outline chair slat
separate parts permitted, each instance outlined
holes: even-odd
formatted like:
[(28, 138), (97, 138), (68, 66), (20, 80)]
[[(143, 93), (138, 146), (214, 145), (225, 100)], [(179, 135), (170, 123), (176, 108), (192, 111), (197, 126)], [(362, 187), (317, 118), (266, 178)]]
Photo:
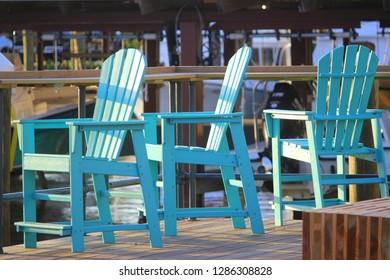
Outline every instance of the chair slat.
[[(362, 97), (360, 101), (358, 109), (358, 113), (361, 114), (365, 113), (368, 105), (370, 95), (373, 85), (375, 76), (369, 75), (363, 79), (362, 93)], [(360, 53), (367, 57), (368, 63), (365, 64), (360, 67), (367, 67), (366, 72), (376, 71), (379, 60), (377, 56), (369, 53), (366, 48), (365, 51)], [(352, 140), (351, 147), (357, 147), (359, 143), (361, 133), (363, 124), (363, 120), (358, 120), (356, 124), (355, 132)]]
[[(339, 94), (340, 94), (339, 90), (342, 79), (341, 77), (336, 76), (329, 79), (329, 92), (327, 92), (327, 102), (324, 104), (327, 104), (327, 115), (336, 115), (339, 103)], [(331, 70), (330, 68), (331, 73), (335, 73), (336, 75), (342, 73), (343, 69), (343, 63), (344, 49), (336, 49), (332, 54), (331, 61)], [(326, 128), (324, 132), (325, 144), (325, 149), (332, 147), (334, 138), (334, 133), (336, 121), (332, 120), (327, 120), (325, 126)], [(319, 134), (317, 137), (321, 137)], [(319, 104), (320, 106), (323, 104)]]
[[(106, 75), (111, 76), (110, 80), (106, 80), (107, 84), (99, 84), (97, 105), (99, 105), (99, 109), (94, 114), (94, 120), (101, 121), (125, 121), (131, 119), (134, 111), (134, 107), (139, 95), (140, 88), (143, 81), (143, 75), (146, 69), (146, 63), (144, 57), (139, 53), (131, 49), (127, 50), (124, 49), (117, 52), (114, 58), (105, 61), (102, 68), (101, 77), (104, 81)], [(124, 139), (126, 135), (125, 131), (116, 131), (112, 130), (97, 133), (91, 132), (88, 140), (86, 156), (98, 158), (118, 159)]]
[[(230, 113), (233, 111), (235, 103), (242, 85), (245, 75), (246, 68), (249, 63), (250, 58), (251, 54), (251, 48), (247, 47), (244, 47), (237, 51), (237, 52), (229, 61), (225, 75), (222, 85), (220, 95), (216, 107), (215, 114), (223, 114)], [(212, 124), (211, 127), (206, 148), (206, 149), (211, 150), (219, 150), (221, 143), (223, 137), (226, 131), (227, 127), (227, 123), (220, 123), (216, 124)]]
[[(348, 113), (349, 102), (351, 95), (351, 88), (353, 79), (356, 75), (355, 71), (356, 59), (357, 46), (350, 46), (346, 51), (344, 64), (343, 77), (341, 84), (340, 102), (337, 113), (340, 115), (344, 115)], [(344, 144), (346, 138), (349, 138), (346, 133), (346, 129), (347, 121), (343, 120), (338, 120), (337, 123), (335, 133), (334, 149), (340, 150)]]
[[(120, 113), (118, 117), (118, 121), (127, 121), (131, 119), (133, 115), (136, 103), (138, 99), (141, 88), (143, 83), (144, 73), (146, 69), (146, 62), (143, 56), (136, 52), (131, 64), (136, 65), (136, 67), (132, 66), (137, 70), (130, 73), (129, 78), (131, 82), (127, 84), (125, 95), (122, 107)], [(122, 130), (123, 131), (117, 131), (116, 138), (116, 142), (109, 154), (109, 157), (116, 159), (119, 157), (121, 149), (127, 132)]]
[[(316, 107), (316, 111), (318, 114), (327, 115), (327, 107), (326, 109), (328, 91), (329, 91), (328, 77), (324, 77), (319, 74), (325, 73), (329, 73), (329, 69), (331, 61), (331, 56), (329, 52), (320, 59), (318, 63), (317, 86), (318, 89), (322, 89), (317, 94)], [(322, 147), (321, 146), (323, 142), (323, 138), (324, 130), (325, 126), (323, 121), (316, 122), (315, 135), (317, 135), (315, 140), (318, 147)]]
[[(366, 110), (370, 93), (374, 79), (374, 75), (378, 61), (375, 55), (372, 60), (369, 56), (370, 52), (367, 48), (360, 48), (357, 46), (349, 46), (345, 54), (343, 52), (343, 48), (339, 48), (321, 58), (318, 64), (318, 74), (317, 113), (323, 115), (343, 115), (347, 114), (352, 115), (363, 114)], [(316, 126), (316, 143), (318, 147), (325, 150), (332, 149), (342, 150), (343, 149), (353, 149), (358, 146), (363, 123), (363, 119), (336, 120), (332, 117), (333, 120), (317, 121)]]

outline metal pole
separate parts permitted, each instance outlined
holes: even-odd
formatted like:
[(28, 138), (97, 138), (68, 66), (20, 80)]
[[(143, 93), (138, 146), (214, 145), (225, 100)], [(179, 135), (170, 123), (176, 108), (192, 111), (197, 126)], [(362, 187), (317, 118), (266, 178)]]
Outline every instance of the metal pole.
[[(10, 192), (10, 140), (11, 124), (10, 120), (11, 114), (11, 88), (2, 88), (0, 91), (0, 138), (0, 151), (1, 155), (0, 170), (0, 254), (4, 253), (3, 252), (4, 240), (4, 233), (7, 229), (7, 236), (6, 243), (10, 243), (9, 226), (10, 222), (9, 218), (10, 216), (10, 212), (9, 208), (5, 211), (3, 200), (3, 195), (5, 191)], [(14, 66), (5, 56), (0, 53), (0, 71), (14, 71)], [(4, 220), (6, 219), (7, 222), (6, 227)]]
[[(189, 189), (190, 187), (189, 193), (190, 197), (189, 202), (189, 207), (191, 208), (195, 208), (196, 206), (196, 180), (195, 176), (196, 170), (196, 165), (192, 164), (190, 165), (189, 176)], [(189, 109), (192, 113), (196, 111), (196, 82), (190, 82), (189, 88), (190, 87), (189, 105)], [(189, 133), (189, 142), (190, 146), (196, 146), (196, 125), (194, 124), (190, 124)]]
[(1, 174), (0, 179), (1, 177), (0, 188), (0, 254), (3, 254), (3, 229), (4, 231), (3, 222), (3, 197), (4, 189), (5, 167), (5, 163), (4, 161), (5, 157), (4, 155), (5, 153), (3, 137), (4, 133), (3, 117), (4, 109), (4, 98), (3, 98), (6, 93), (6, 89), (0, 89), (0, 114), (1, 118), (0, 125), (0, 132), (1, 134), (0, 139), (1, 161), (0, 165), (1, 171), (0, 169)]

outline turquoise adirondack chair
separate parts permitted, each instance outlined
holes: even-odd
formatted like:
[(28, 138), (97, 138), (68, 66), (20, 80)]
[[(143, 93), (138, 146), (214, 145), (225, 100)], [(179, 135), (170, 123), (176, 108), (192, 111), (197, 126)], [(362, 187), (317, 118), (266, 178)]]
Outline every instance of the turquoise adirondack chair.
[[(22, 157), (23, 179), (23, 221), (15, 223), (18, 232), (24, 232), (24, 245), (28, 248), (36, 248), (37, 233), (55, 234), (61, 236), (71, 236), (73, 252), (84, 252), (84, 235), (91, 232), (102, 232), (103, 243), (115, 243), (114, 231), (123, 230), (145, 230), (149, 232), (151, 247), (162, 247), (162, 239), (157, 209), (157, 197), (155, 197), (149, 162), (147, 156), (144, 135), (144, 121), (138, 120), (131, 120), (136, 102), (143, 83), (146, 69), (146, 61), (144, 56), (138, 49), (122, 49), (105, 60), (102, 67), (93, 119), (77, 119), (39, 120), (35, 121), (23, 120), (17, 121)], [(106, 187), (105, 175), (114, 175), (139, 177), (148, 220), (147, 224), (113, 224), (111, 216), (109, 201), (111, 197), (118, 197), (131, 198), (134, 194), (127, 191), (111, 190)], [(41, 154), (34, 153), (34, 131), (38, 129), (52, 129), (63, 128), (69, 130), (69, 155)], [(65, 194), (36, 192), (35, 174), (37, 170), (48, 172), (68, 172), (70, 176), (70, 194)], [(49, 200), (70, 203), (70, 221), (50, 223), (44, 223), (37, 221), (36, 212), (36, 204), (37, 200)], [(83, 189), (83, 174), (91, 174), (98, 211), (99, 218), (95, 220), (85, 220), (84, 216)], [(131, 134), (136, 162), (129, 162), (117, 161), (128, 130)], [(85, 140), (85, 149), (83, 149), (83, 140)]]
[[(163, 188), (163, 214), (165, 235), (177, 236), (177, 218), (227, 217), (231, 217), (235, 228), (245, 228), (245, 222), (244, 217), (249, 216), (252, 232), (259, 234), (264, 233), (264, 229), (255, 185), (244, 133), (242, 120), (243, 116), (242, 112), (232, 113), (238, 95), (240, 90), (251, 55), (251, 48), (243, 47), (229, 60), (215, 112), (187, 112), (152, 114), (143, 114), (148, 123), (145, 130), (146, 136), (148, 156), (152, 163), (152, 171), (157, 179), (158, 167), (158, 162), (162, 162), (162, 181), (158, 181), (157, 185)], [(186, 164), (219, 166), (223, 180), (228, 203), (228, 207), (206, 207), (178, 208), (176, 194), (176, 164)], [(175, 144), (175, 126), (182, 124), (195, 124), (198, 123), (211, 123), (211, 129), (206, 147), (183, 146)], [(161, 120), (162, 134), (162, 144), (157, 144), (156, 122)], [(234, 148), (234, 152), (230, 153), (226, 136), (228, 127), (230, 128)], [(242, 208), (238, 188), (242, 188), (246, 204), (246, 209)], [(235, 169), (239, 170), (240, 178), (236, 180)]]
[[(367, 109), (368, 102), (375, 76), (378, 62), (376, 54), (363, 46), (351, 45), (346, 47), (338, 47), (319, 59), (318, 65), (316, 107), (315, 111), (264, 110), (267, 130), (272, 140), (273, 177), (275, 221), (276, 225), (283, 225), (282, 211), (286, 209), (293, 210), (306, 210), (312, 208), (319, 208), (348, 202), (346, 189), (348, 184), (379, 184), (381, 197), (387, 197), (389, 194), (385, 161), (380, 125), (382, 110)], [(313, 181), (314, 200), (283, 201), (282, 196), (282, 184), (290, 181)], [(280, 122), (282, 120), (305, 120), (307, 139), (280, 139)], [(368, 174), (356, 176), (347, 173), (345, 163), (346, 156), (351, 156), (377, 163), (377, 174)], [(311, 164), (311, 174), (281, 174), (281, 157), (290, 158)], [(335, 156), (337, 163), (337, 174), (321, 174), (320, 161), (321, 156)], [(371, 120), (372, 132), (374, 147), (366, 147), (360, 140), (364, 120)], [(323, 190), (324, 185), (338, 185), (338, 197), (324, 199)]]

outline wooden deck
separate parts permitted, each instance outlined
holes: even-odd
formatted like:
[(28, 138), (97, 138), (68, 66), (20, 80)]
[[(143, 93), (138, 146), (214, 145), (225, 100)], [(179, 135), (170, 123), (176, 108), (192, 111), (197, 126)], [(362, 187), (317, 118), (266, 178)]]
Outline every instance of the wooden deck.
[(230, 219), (202, 219), (195, 221), (180, 220), (178, 227), (178, 237), (163, 237), (164, 244), (163, 248), (150, 248), (147, 234), (143, 231), (117, 232), (117, 242), (113, 244), (103, 244), (99, 234), (91, 234), (85, 238), (85, 253), (71, 253), (69, 237), (55, 239), (38, 242), (38, 249), (26, 249), (21, 245), (4, 247), (4, 254), (0, 254), (0, 260), (68, 260), (72, 259), (97, 260), (129, 260), (133, 259), (140, 260), (171, 260), (205, 260), (209, 259), (220, 260), (226, 259), (257, 260), (302, 260), (302, 222), (295, 220), (287, 221), (283, 227), (275, 227), (273, 219), (264, 220), (266, 232), (264, 235), (252, 235), (250, 229), (232, 229)]

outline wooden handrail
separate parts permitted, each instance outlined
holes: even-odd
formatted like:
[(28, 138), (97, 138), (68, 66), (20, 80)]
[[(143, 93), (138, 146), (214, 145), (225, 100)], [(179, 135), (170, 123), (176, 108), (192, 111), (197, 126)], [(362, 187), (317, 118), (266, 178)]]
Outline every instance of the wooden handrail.
[[(0, 72), (0, 88), (14, 87), (16, 85), (51, 85), (62, 84), (85, 85), (92, 85), (97, 84), (100, 73), (100, 70), (45, 70), (43, 71), (17, 71), (7, 72), (9, 71)], [(150, 83), (158, 83), (169, 80), (176, 80), (181, 81), (188, 80), (192, 81), (199, 80), (222, 79), (225, 71), (225, 66), (172, 66), (170, 67), (149, 67), (146, 73), (145, 82)], [(312, 80), (316, 78), (316, 66), (249, 66), (246, 79), (263, 80)], [(390, 79), (390, 66), (378, 66), (378, 70), (376, 74), (376, 79)]]
[[(18, 86), (57, 86), (72, 85), (84, 87), (91, 85), (97, 85), (99, 81), (100, 70), (45, 70), (43, 71), (24, 71), (0, 72), (0, 94), (6, 94), (10, 95), (10, 88)], [(214, 80), (223, 79), (226, 67), (222, 66), (172, 66), (168, 67), (148, 67), (145, 78), (145, 83), (161, 83), (165, 81), (172, 81), (176, 82), (187, 81), (193, 81)], [(276, 80), (299, 81), (307, 81), (316, 79), (317, 71), (316, 66), (249, 66), (247, 72), (246, 79), (251, 80)], [(390, 88), (390, 66), (378, 66), (376, 78), (381, 80), (381, 87)], [(2, 207), (2, 201), (3, 179), (0, 182), (0, 207)], [(3, 162), (0, 165), (0, 177), (5, 176)], [(1, 110), (10, 104), (1, 103), (0, 113), (5, 110)], [(7, 122), (7, 126), (1, 129), (7, 132), (9, 124)], [(2, 242), (0, 241), (0, 254), (2, 251)], [(0, 141), (1, 147), (3, 144), (3, 137)], [(0, 223), (2, 217), (0, 210)], [(0, 224), (0, 231), (3, 229)], [(2, 238), (1, 232), (0, 233), (0, 240)]]

